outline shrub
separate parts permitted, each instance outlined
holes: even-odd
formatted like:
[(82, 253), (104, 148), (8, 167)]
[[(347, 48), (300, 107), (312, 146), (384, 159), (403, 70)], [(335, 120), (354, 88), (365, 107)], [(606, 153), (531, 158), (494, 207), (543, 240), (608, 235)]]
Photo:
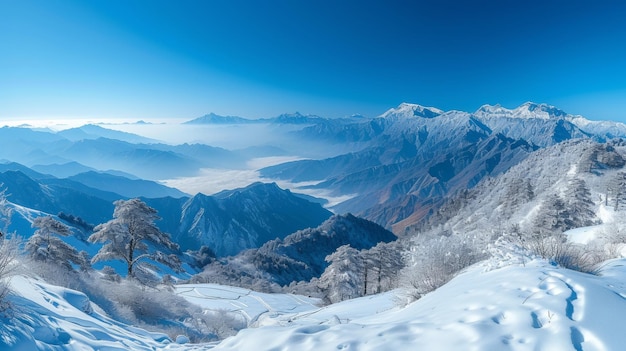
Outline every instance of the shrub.
[(11, 308), (7, 298), (10, 292), (9, 278), (14, 274), (17, 267), (15, 263), (17, 256), (20, 238), (15, 237), (0, 239), (0, 312), (4, 312)]
[(413, 262), (406, 267), (401, 273), (401, 279), (403, 286), (402, 293), (405, 300), (403, 303), (409, 303), (438, 288), (446, 283), (450, 280), (461, 270), (485, 258), (486, 254), (481, 251), (476, 249), (473, 244), (462, 240), (460, 237), (441, 237), (429, 241), (417, 249), (410, 258)]

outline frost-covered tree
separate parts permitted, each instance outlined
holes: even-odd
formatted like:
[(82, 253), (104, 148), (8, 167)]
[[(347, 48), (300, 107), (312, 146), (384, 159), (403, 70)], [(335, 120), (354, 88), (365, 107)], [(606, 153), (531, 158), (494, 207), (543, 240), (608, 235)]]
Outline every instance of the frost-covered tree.
[(71, 231), (69, 227), (50, 216), (44, 216), (33, 219), (32, 227), (38, 228), (26, 243), (25, 249), (34, 260), (54, 264), (72, 271), (74, 265), (84, 268), (89, 264), (85, 258), (86, 256), (71, 245), (62, 240), (59, 236), (67, 236), (71, 235)]
[(364, 262), (357, 250), (348, 245), (343, 245), (334, 252), (326, 257), (326, 261), (330, 263), (322, 275), (319, 280), (318, 285), (321, 290), (325, 291), (327, 299), (332, 303), (354, 298), (361, 296), (364, 284)]
[[(13, 208), (9, 206), (8, 196), (10, 196), (6, 193), (8, 189), (4, 188), (0, 191), (0, 221), (2, 222), (2, 226), (0, 228), (0, 240), (2, 240), (8, 233), (13, 213)], [(0, 187), (4, 186), (0, 183)]]
[(565, 202), (558, 194), (553, 194), (544, 200), (541, 205), (540, 210), (534, 222), (534, 231), (535, 235), (543, 237), (564, 232), (565, 231), (574, 228)]
[(566, 197), (569, 219), (573, 227), (581, 227), (593, 225), (596, 220), (596, 216), (593, 210), (594, 203), (591, 197), (591, 193), (585, 181), (579, 178), (573, 178), (570, 182)]
[(127, 277), (134, 277), (137, 265), (146, 264), (157, 262), (164, 264), (176, 270), (180, 270), (181, 262), (175, 254), (165, 254), (159, 249), (179, 250), (178, 245), (171, 240), (169, 235), (160, 231), (154, 222), (160, 219), (156, 211), (138, 198), (127, 200), (119, 200), (114, 202), (115, 207), (112, 220), (97, 226), (88, 240), (94, 243), (105, 243), (92, 260), (93, 263), (101, 261), (120, 260), (127, 264)]
[(11, 307), (7, 300), (7, 295), (10, 293), (9, 278), (14, 274), (17, 267), (14, 260), (17, 258), (19, 245), (19, 239), (13, 235), (11, 238), (0, 239), (0, 313)]
[(372, 293), (379, 293), (396, 287), (398, 273), (404, 267), (404, 262), (401, 251), (396, 241), (391, 243), (380, 243), (371, 249), (361, 252), (364, 262), (364, 270), (365, 274), (363, 291), (364, 295)]
[(502, 201), (505, 208), (508, 214), (512, 213), (518, 209), (520, 205), (527, 203), (533, 200), (535, 196), (533, 186), (528, 178), (514, 178), (510, 183), (507, 188), (506, 192)]
[(626, 204), (626, 172), (618, 172), (615, 177), (609, 182), (608, 187), (608, 192), (607, 201), (610, 196), (612, 201), (615, 212), (620, 209), (620, 205)]

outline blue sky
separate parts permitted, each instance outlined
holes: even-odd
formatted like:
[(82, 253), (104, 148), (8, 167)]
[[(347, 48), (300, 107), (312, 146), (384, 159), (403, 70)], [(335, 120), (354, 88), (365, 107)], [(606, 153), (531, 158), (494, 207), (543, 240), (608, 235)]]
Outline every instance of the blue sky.
[(626, 121), (626, 6), (619, 1), (535, 1), (369, 0), (269, 1), (212, 0), (146, 1), (120, 0), (94, 1), (0, 0), (0, 118), (193, 118), (210, 112), (256, 118), (297, 111), (337, 118), (355, 113), (373, 117), (404, 101), (447, 109), (474, 111), (483, 104), (500, 104), (511, 109), (527, 101), (545, 102), (588, 118)]

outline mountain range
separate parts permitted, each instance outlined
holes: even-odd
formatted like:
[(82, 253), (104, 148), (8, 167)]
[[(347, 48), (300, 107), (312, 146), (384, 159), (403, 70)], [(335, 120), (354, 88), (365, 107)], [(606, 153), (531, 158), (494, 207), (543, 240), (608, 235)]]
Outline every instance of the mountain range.
[(360, 145), (360, 150), (325, 159), (295, 161), (261, 169), (263, 177), (303, 184), (301, 189), (323, 190), (337, 197), (344, 196), (350, 198), (332, 208), (339, 213), (350, 211), (389, 228), (400, 236), (407, 227), (434, 213), (447, 197), (476, 185), (485, 177), (496, 177), (537, 150), (566, 140), (582, 138), (603, 141), (610, 137), (626, 137), (626, 126), (619, 123), (589, 121), (580, 116), (570, 115), (552, 106), (528, 102), (514, 109), (485, 105), (473, 113), (458, 111), (443, 111), (437, 108), (405, 103), (387, 111), (377, 118), (356, 121), (335, 123), (328, 121), (323, 124), (316, 124), (295, 132), (303, 138), (317, 137), (330, 143)]
[[(16, 318), (0, 313), (1, 325), (14, 333), (0, 332), (0, 344), (49, 349), (76, 344), (114, 346), (121, 338), (143, 349), (253, 348), (262, 339), (266, 349), (296, 345), (352, 348), (373, 341), (367, 348), (383, 348), (391, 342), (404, 350), (413, 347), (416, 339), (428, 346), (458, 348), (471, 343), (486, 348), (604, 349), (624, 342), (604, 321), (623, 300), (622, 260), (607, 260), (623, 255), (626, 197), (626, 125), (591, 121), (549, 105), (530, 103), (511, 109), (486, 104), (474, 112), (452, 111), (405, 103), (374, 118), (356, 117), (332, 119), (295, 113), (254, 121), (232, 116), (207, 115), (184, 124), (184, 131), (222, 133), (231, 127), (250, 126), (277, 135), (273, 143), (262, 137), (257, 145), (229, 149), (193, 142), (176, 145), (92, 125), (61, 132), (0, 127), (0, 162), (1, 205), (13, 211), (8, 231), (29, 238), (35, 217), (50, 215), (70, 226), (72, 234), (61, 239), (92, 257), (101, 247), (86, 240), (96, 225), (111, 219), (115, 200), (138, 197), (158, 212), (157, 226), (179, 244), (170, 250), (183, 263), (185, 272), (166, 271), (155, 287), (140, 286), (132, 279), (122, 279), (124, 265), (70, 267), (66, 273), (25, 259), (22, 263), (75, 290), (52, 286), (36, 278), (19, 277), (11, 281), (16, 292), (8, 300), (18, 306)], [(214, 168), (211, 177), (250, 176), (249, 185), (207, 194), (191, 194), (166, 186), (165, 178), (200, 182), (212, 180), (198, 177), (203, 168)], [(242, 331), (220, 344), (183, 346), (188, 335), (224, 337), (237, 331), (219, 332), (239, 319), (259, 328)], [(289, 311), (272, 307), (277, 295), (254, 293), (241, 286), (267, 292), (289, 292)], [(361, 296), (363, 300), (322, 307), (312, 305), (315, 296), (332, 303)], [(125, 321), (172, 333), (177, 337), (147, 332), (118, 322)], [(184, 298), (204, 307), (198, 310), (180, 300)], [(228, 309), (217, 309), (216, 295)], [(587, 313), (600, 310), (595, 319), (587, 319)], [(236, 284), (240, 288), (226, 288), (215, 284)], [(558, 251), (554, 256), (541, 251), (554, 248)], [(609, 325), (622, 323), (618, 316)]]

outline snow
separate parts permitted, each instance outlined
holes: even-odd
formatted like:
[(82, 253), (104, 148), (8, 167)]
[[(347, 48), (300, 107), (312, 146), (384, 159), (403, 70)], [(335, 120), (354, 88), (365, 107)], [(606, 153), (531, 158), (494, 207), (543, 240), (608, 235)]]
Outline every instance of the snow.
[(617, 350), (622, 348), (626, 337), (620, 330), (622, 317), (626, 311), (625, 261), (615, 261), (605, 267), (602, 278), (555, 267), (546, 262), (537, 260), (520, 265), (511, 265), (491, 271), (490, 264), (479, 264), (456, 278), (446, 285), (405, 308), (392, 307), (393, 294), (379, 296), (389, 308), (377, 313), (371, 307), (382, 302), (366, 297), (326, 307), (323, 318), (312, 318), (309, 323), (302, 323), (305, 319), (299, 319), (289, 325), (247, 329), (217, 345), (215, 350), (328, 350), (335, 349), (358, 350), (456, 350)]
[(246, 321), (248, 325), (255, 325), (262, 314), (267, 318), (275, 317), (280, 315), (304, 312), (318, 309), (317, 305), (322, 303), (317, 299), (289, 294), (271, 294), (261, 293), (246, 289), (219, 285), (215, 284), (189, 284), (176, 286), (176, 293), (189, 301), (209, 311), (225, 311), (240, 314), (242, 318)]
[(264, 294), (245, 289), (209, 284), (178, 285), (175, 292), (207, 310), (225, 310), (242, 314), (252, 326), (217, 344), (190, 344), (184, 335), (175, 336), (175, 342), (162, 334), (149, 332), (114, 321), (98, 312), (83, 293), (50, 285), (35, 279), (18, 276), (12, 279), (12, 286), (17, 292), (13, 299), (20, 306), (13, 319), (4, 318), (0, 327), (0, 350), (223, 350), (444, 350), (621, 350), (626, 342), (626, 336), (623, 332), (623, 317), (626, 313), (626, 258), (606, 262), (599, 277), (556, 267), (543, 260), (513, 254), (490, 259), (469, 268), (445, 285), (417, 301), (405, 306), (400, 303), (402, 294), (398, 290), (321, 307), (316, 299), (288, 294)]
[(576, 243), (583, 244), (587, 244), (591, 242), (598, 237), (598, 235), (602, 233), (604, 229), (605, 225), (597, 225), (591, 226), (578, 228), (567, 231), (564, 233), (567, 237), (569, 241)]
[(11, 316), (4, 316), (0, 319), (2, 323), (0, 327), (0, 350), (7, 350), (129, 350), (153, 350), (157, 347), (164, 348), (170, 342), (166, 335), (158, 333), (152, 333), (117, 322), (97, 312), (85, 295), (79, 292), (51, 285), (36, 279), (20, 276), (12, 277), (11, 286), (15, 293), (11, 300), (17, 307)]

